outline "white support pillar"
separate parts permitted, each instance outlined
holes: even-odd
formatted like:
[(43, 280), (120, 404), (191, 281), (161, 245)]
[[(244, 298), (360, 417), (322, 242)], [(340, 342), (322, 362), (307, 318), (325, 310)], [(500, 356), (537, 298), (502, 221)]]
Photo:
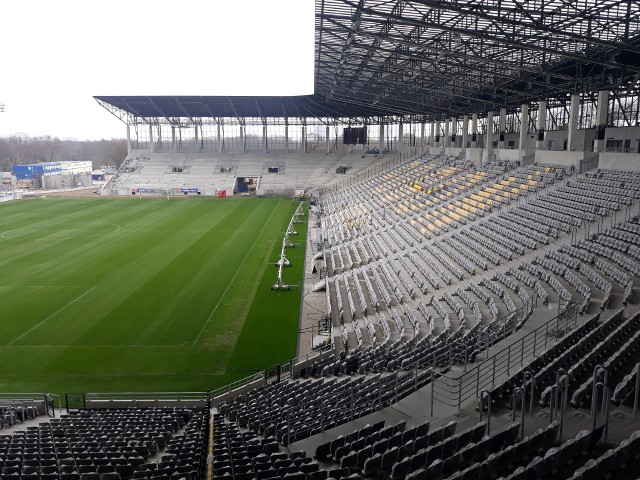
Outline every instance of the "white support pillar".
[(217, 125), (217, 137), (218, 151), (220, 154), (223, 150), (223, 142), (221, 132), (221, 126), (219, 125)]
[(487, 157), (484, 163), (489, 162), (493, 160), (493, 132), (494, 128), (493, 121), (494, 112), (490, 110), (487, 114), (486, 133), (486, 145)]
[(435, 138), (434, 136), (435, 145), (438, 147), (442, 146), (444, 142), (442, 141), (441, 128), (441, 124), (439, 120), (435, 122)]
[(529, 115), (528, 112), (528, 104), (521, 104), (521, 119), (519, 141), (519, 150), (527, 150), (528, 140)]
[(424, 147), (425, 145), (425, 137), (426, 123), (422, 121), (421, 126), (420, 147)]
[(584, 150), (578, 147), (577, 142), (576, 135), (577, 137), (579, 111), (580, 103), (580, 94), (572, 94), (571, 99), (569, 115), (568, 135), (567, 146), (568, 151)]
[(200, 146), (198, 138), (198, 126), (196, 125), (194, 125), (194, 136), (196, 151), (198, 151), (200, 150)]
[(467, 148), (468, 142), (468, 134), (469, 120), (469, 116), (470, 115), (467, 114), (463, 115), (462, 128), (462, 148), (463, 150)]
[(175, 125), (171, 125), (171, 147), (172, 151), (175, 151), (176, 147), (176, 140), (175, 129)]
[(306, 126), (303, 126), (301, 127), (302, 131), (302, 140), (301, 138), (302, 144), (302, 149), (303, 153), (306, 153), (307, 151), (307, 145), (306, 130)]
[(478, 122), (478, 114), (473, 112), (472, 116), (471, 137), (471, 148), (477, 148), (477, 136), (478, 130), (477, 126)]
[(288, 128), (288, 124), (285, 124), (284, 135), (285, 133), (284, 143), (285, 141), (285, 152), (288, 153), (289, 153), (289, 143)]
[(450, 132), (449, 120), (447, 117), (444, 121), (444, 144), (445, 148), (451, 146), (451, 141), (449, 132)]
[(457, 118), (455, 117), (451, 117), (450, 138), (450, 146), (453, 147), (457, 147), (457, 135), (458, 125)]
[(326, 131), (325, 135), (326, 147), (326, 153), (329, 154), (330, 152), (330, 127), (328, 126), (327, 125), (325, 131)]
[(154, 151), (153, 129), (152, 125), (149, 125), (149, 153), (153, 153)]
[(240, 128), (240, 152), (244, 153), (245, 149), (245, 131), (246, 127), (243, 125), (241, 125)]
[(606, 138), (605, 136), (608, 110), (608, 91), (603, 90), (598, 92), (598, 97), (596, 109), (596, 139), (594, 143), (594, 151), (598, 152), (600, 151), (604, 151), (606, 147)]
[(506, 108), (500, 108), (499, 117), (499, 139), (498, 148), (504, 148), (506, 143), (505, 141), (506, 131)]
[(381, 120), (379, 134), (379, 147), (378, 147), (381, 152), (383, 151), (385, 146), (384, 143), (385, 138), (384, 133), (384, 124)]
[(539, 101), (539, 106), (537, 124), (537, 129), (538, 131), (536, 145), (536, 150), (545, 150), (545, 144), (544, 137), (546, 124), (547, 104), (548, 103), (544, 100)]
[(404, 150), (403, 126), (403, 125), (402, 121), (401, 123), (400, 121), (398, 131), (398, 135), (397, 150), (400, 152)]
[(430, 127), (430, 132), (429, 145), (433, 147), (434, 145), (435, 147), (435, 123), (432, 121), (431, 120)]
[(266, 123), (263, 127), (262, 141), (263, 153), (265, 153), (266, 154), (268, 150), (267, 135), (267, 128)]
[(126, 132), (127, 146), (127, 150), (128, 154), (131, 153), (132, 149), (131, 142), (131, 138), (130, 125), (126, 125)]

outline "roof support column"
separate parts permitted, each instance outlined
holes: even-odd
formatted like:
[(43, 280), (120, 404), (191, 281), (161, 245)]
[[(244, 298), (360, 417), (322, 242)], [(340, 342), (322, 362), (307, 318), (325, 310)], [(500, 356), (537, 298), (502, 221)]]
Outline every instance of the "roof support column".
[(490, 162), (493, 158), (493, 137), (494, 123), (493, 119), (494, 113), (492, 110), (487, 113), (486, 134), (486, 145), (487, 157), (485, 163)]
[(450, 146), (453, 147), (457, 147), (457, 138), (458, 122), (456, 117), (451, 117), (451, 125)]
[(245, 150), (245, 127), (244, 125), (240, 125), (240, 152), (242, 152), (242, 154)]
[(379, 140), (379, 147), (378, 147), (381, 152), (384, 150), (384, 138), (385, 140), (384, 133), (384, 123), (382, 119), (380, 121)]
[(288, 127), (288, 123), (285, 123), (284, 135), (285, 135), (284, 141), (285, 143), (285, 151), (288, 155), (289, 151), (289, 144)]
[(194, 135), (196, 151), (199, 151), (199, 147), (198, 130), (198, 126), (196, 125), (194, 125)]
[(301, 145), (303, 153), (307, 153), (307, 146), (306, 129), (306, 125), (303, 125), (301, 128), (302, 132)]
[(468, 136), (469, 118), (468, 114), (464, 114), (466, 115), (463, 115), (462, 128), (462, 148), (463, 150), (467, 148), (468, 144)]
[(499, 119), (499, 141), (498, 148), (505, 148), (506, 122), (506, 108), (500, 108)]
[(527, 146), (528, 129), (529, 123), (528, 104), (521, 104), (521, 121), (520, 125), (519, 146), (519, 150), (526, 150)]
[(539, 106), (537, 124), (538, 133), (536, 145), (536, 150), (545, 150), (545, 144), (544, 139), (546, 122), (547, 106), (547, 102), (544, 100), (539, 101)]
[(126, 125), (126, 132), (127, 146), (127, 150), (128, 154), (130, 154), (132, 150), (131, 145), (131, 138), (130, 125)]
[(451, 141), (449, 133), (450, 131), (449, 120), (447, 117), (444, 121), (444, 144), (445, 148), (451, 146)]
[(153, 127), (150, 123), (149, 128), (149, 153), (153, 153), (154, 151), (154, 143), (153, 137), (154, 139), (153, 131)]
[(219, 123), (217, 126), (217, 134), (218, 152), (221, 153), (222, 153), (223, 149), (223, 143), (221, 133), (221, 127)]
[(325, 133), (326, 147), (326, 153), (329, 154), (330, 152), (330, 127), (327, 125), (325, 130), (326, 134)]
[(430, 130), (429, 145), (433, 147), (434, 145), (435, 147), (435, 125), (433, 121), (430, 124)]
[(267, 137), (267, 127), (266, 123), (263, 123), (262, 145), (263, 149), (263, 153), (265, 153), (266, 154), (268, 150)]
[(403, 151), (404, 149), (403, 125), (402, 121), (399, 123), (398, 138), (397, 147), (398, 151)]
[(604, 90), (598, 92), (598, 95), (596, 111), (596, 138), (594, 144), (594, 151), (598, 152), (600, 151), (604, 151), (606, 147), (606, 143), (605, 134), (607, 121), (608, 107), (608, 100), (609, 92)]
[(471, 148), (477, 148), (477, 134), (478, 114), (473, 112), (472, 116), (471, 137)]
[(421, 126), (420, 147), (424, 147), (425, 145), (425, 137), (426, 123), (422, 121)]
[(567, 147), (569, 151), (573, 151), (578, 150), (577, 139), (576, 139), (578, 127), (578, 122), (580, 102), (580, 94), (572, 94), (571, 99), (569, 115), (568, 136)]
[(437, 120), (435, 124), (435, 146), (439, 147), (442, 146), (443, 142), (441, 142), (441, 124), (439, 120)]
[(171, 150), (175, 152), (176, 146), (175, 126), (175, 125), (171, 125)]

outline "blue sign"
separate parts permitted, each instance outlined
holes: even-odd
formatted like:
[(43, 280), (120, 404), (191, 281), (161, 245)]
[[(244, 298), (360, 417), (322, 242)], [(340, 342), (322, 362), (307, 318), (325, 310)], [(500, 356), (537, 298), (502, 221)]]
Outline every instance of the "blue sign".
[(188, 188), (181, 188), (181, 192), (186, 194), (191, 193), (200, 193), (198, 188), (195, 188), (192, 187)]

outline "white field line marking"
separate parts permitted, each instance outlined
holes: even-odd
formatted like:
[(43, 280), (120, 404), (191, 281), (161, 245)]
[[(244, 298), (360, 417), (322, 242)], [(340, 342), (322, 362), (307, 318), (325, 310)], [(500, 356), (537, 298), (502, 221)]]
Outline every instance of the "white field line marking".
[(77, 285), (0, 285), (0, 288), (39, 288), (37, 289), (46, 288), (85, 288), (88, 286), (82, 285), (83, 286)]
[(230, 287), (241, 270), (248, 257), (250, 253), (253, 249), (257, 241), (260, 237), (276, 210), (280, 203), (282, 199), (281, 197), (276, 206), (271, 213), (267, 221), (263, 226), (263, 227), (256, 237), (252, 245), (248, 251), (233, 277), (206, 321), (197, 337), (193, 342), (194, 347), (197, 343), (197, 342), (205, 330), (208, 324), (211, 319), (224, 298)]
[(67, 303), (67, 304), (63, 306), (55, 312), (44, 319), (17, 337), (7, 344), (8, 347), (13, 344), (20, 339), (59, 313), (71, 305), (76, 302), (96, 288), (96, 286), (92, 286), (91, 288), (75, 298)]
[[(12, 232), (17, 232), (18, 237), (41, 231), (52, 231), (57, 233), (64, 232), (91, 232), (94, 226), (90, 225), (77, 225), (77, 228), (61, 228), (63, 229), (52, 228), (57, 225), (53, 224), (54, 225), (45, 225), (45, 226), (29, 228), (29, 227), (20, 228), (4, 231), (0, 234), (0, 238), (9, 239), (18, 238), (13, 236), (8, 236), (6, 235)], [(121, 225), (113, 223), (103, 225), (110, 225), (116, 227), (116, 229), (105, 233), (115, 233), (121, 230)], [(87, 222), (78, 222), (81, 223), (89, 223)]]

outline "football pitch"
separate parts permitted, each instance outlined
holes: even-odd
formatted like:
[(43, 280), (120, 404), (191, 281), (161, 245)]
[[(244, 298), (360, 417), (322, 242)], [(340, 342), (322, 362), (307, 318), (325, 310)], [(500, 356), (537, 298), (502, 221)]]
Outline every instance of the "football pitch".
[[(62, 395), (68, 392), (146, 392), (203, 391), (213, 389), (295, 356), (302, 289), (272, 292), (283, 235), (298, 203), (288, 198), (179, 198), (175, 199), (93, 198), (47, 198), (0, 203), (0, 392), (47, 392)], [(307, 216), (296, 228), (299, 235), (290, 239), (299, 246), (286, 251), (292, 266), (282, 273), (287, 284), (302, 283)]]

